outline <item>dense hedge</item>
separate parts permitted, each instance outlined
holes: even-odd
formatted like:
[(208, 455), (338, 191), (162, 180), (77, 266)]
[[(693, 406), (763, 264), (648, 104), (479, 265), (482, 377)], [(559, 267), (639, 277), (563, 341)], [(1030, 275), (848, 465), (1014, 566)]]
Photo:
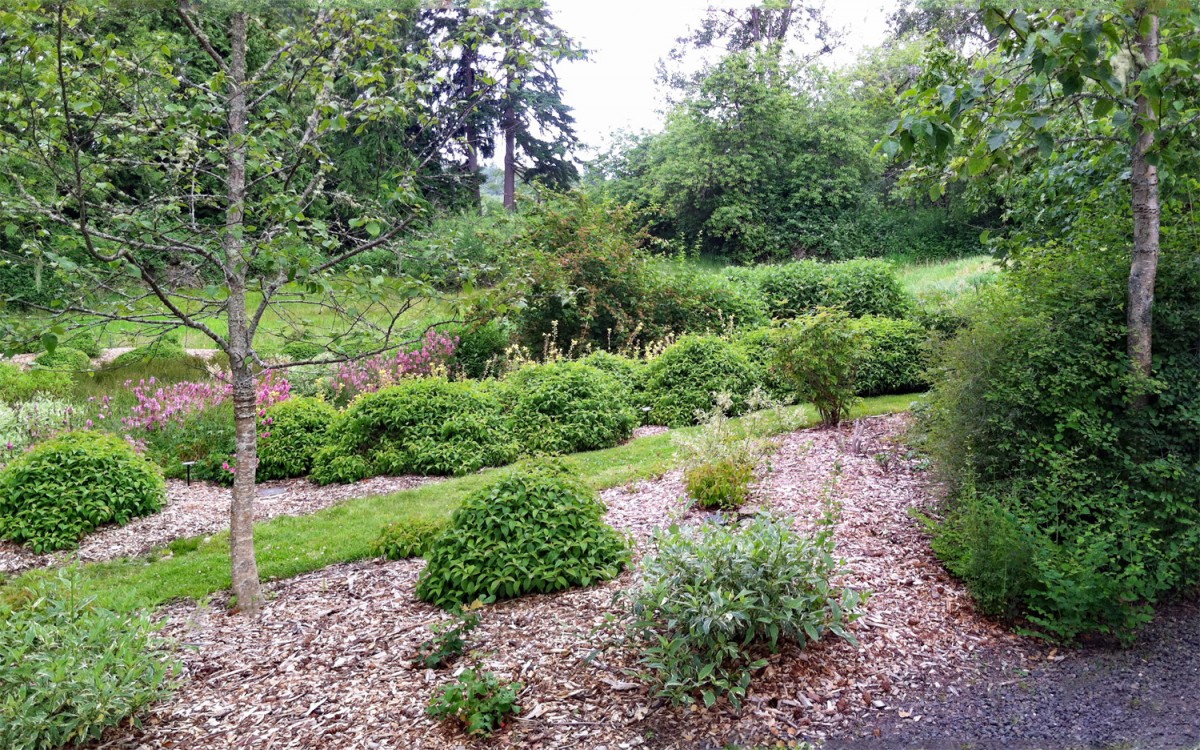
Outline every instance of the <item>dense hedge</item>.
[(813, 311), (819, 307), (840, 307), (853, 317), (868, 315), (897, 318), (905, 317), (912, 304), (891, 265), (881, 260), (858, 259), (835, 263), (825, 263), (809, 260), (739, 269), (728, 269), (725, 274), (736, 283), (745, 284), (760, 292), (771, 315), (777, 318), (793, 318)]
[(507, 464), (516, 458), (518, 449), (503, 415), (502, 404), (491, 384), (469, 381), (449, 382), (442, 378), (433, 377), (407, 381), (357, 398), (331, 426), (326, 447), (315, 453), (312, 478), (319, 483), (351, 482), (370, 476), (387, 474), (460, 475), (486, 467)]
[(710, 336), (690, 336), (682, 338), (647, 365), (644, 394), (645, 401), (650, 408), (646, 419), (649, 423), (678, 427), (697, 423), (697, 411), (708, 411), (714, 407), (714, 393), (728, 393), (732, 399), (732, 415), (745, 412), (747, 397), (761, 378), (761, 372), (739, 349), (721, 338)]
[(444, 607), (515, 597), (530, 593), (547, 593), (577, 586), (586, 586), (616, 577), (629, 559), (628, 543), (602, 520), (606, 510), (594, 491), (568, 476), (562, 466), (529, 463), (515, 468), (463, 500), (446, 532), (438, 537), (426, 555), (428, 563), (419, 577), (416, 593), (423, 600)]
[(928, 366), (929, 334), (920, 324), (912, 321), (866, 316), (855, 321), (852, 325), (860, 333), (864, 351), (856, 376), (856, 389), (859, 395), (869, 396), (918, 392), (928, 387), (926, 371)]
[(137, 517), (157, 511), (165, 500), (165, 485), (158, 469), (136, 453), (126, 441), (111, 435), (95, 432), (73, 432), (44, 442), (10, 462), (0, 473), (0, 538), (28, 545), (37, 553), (74, 547), (85, 534), (105, 523), (124, 524)]
[(647, 290), (647, 304), (642, 317), (650, 338), (660, 338), (668, 334), (686, 334), (719, 333), (735, 328), (751, 328), (765, 324), (769, 318), (767, 308), (756, 289), (743, 285), (729, 283), (728, 279), (718, 274), (673, 263), (669, 266), (652, 266), (648, 269)]
[(523, 368), (509, 378), (505, 396), (514, 431), (525, 453), (565, 454), (611, 447), (629, 438), (640, 417), (630, 405), (630, 391), (615, 375), (577, 362), (561, 361)]

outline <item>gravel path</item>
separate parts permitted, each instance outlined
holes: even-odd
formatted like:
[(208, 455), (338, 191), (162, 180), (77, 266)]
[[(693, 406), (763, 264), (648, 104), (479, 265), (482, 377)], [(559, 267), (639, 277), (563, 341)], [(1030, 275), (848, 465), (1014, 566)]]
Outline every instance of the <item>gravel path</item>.
[(1194, 602), (1171, 605), (1143, 632), (1134, 648), (1092, 647), (1052, 653), (1029, 669), (1016, 669), (1010, 664), (992, 662), (983, 678), (964, 691), (930, 689), (926, 695), (905, 703), (907, 712), (924, 718), (920, 722), (891, 720), (880, 724), (878, 737), (829, 743), (829, 749), (991, 750), (1100, 748), (1150, 750), (1191, 750), (1200, 746), (1200, 713), (1195, 708), (1200, 689), (1200, 605)]
[[(0, 573), (10, 575), (32, 568), (66, 564), (72, 561), (95, 562), (143, 554), (177, 539), (220, 532), (228, 528), (231, 489), (205, 482), (193, 482), (189, 487), (183, 480), (167, 480), (167, 503), (159, 513), (133, 520), (125, 526), (107, 526), (88, 535), (77, 550), (38, 555), (19, 545), (0, 540)], [(285, 515), (306, 515), (352, 498), (390, 493), (419, 486), (438, 479), (423, 477), (408, 476), (404, 477), (375, 477), (351, 484), (320, 487), (303, 478), (259, 483), (255, 508), (255, 520), (264, 520)]]

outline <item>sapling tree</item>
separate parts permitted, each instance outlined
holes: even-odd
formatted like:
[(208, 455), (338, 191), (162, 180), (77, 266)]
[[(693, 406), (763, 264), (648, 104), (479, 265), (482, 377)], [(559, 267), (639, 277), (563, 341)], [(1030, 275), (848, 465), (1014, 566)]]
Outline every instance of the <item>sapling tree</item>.
[(922, 81), (900, 97), (906, 108), (880, 146), (887, 153), (925, 157), (945, 168), (942, 179), (932, 183), (931, 197), (937, 198), (949, 178), (973, 179), (1021, 172), (1035, 160), (1083, 142), (1097, 148), (1120, 150), (1127, 173), (1114, 173), (1112, 180), (1128, 180), (1132, 231), (1127, 297), (1127, 349), (1135, 374), (1148, 378), (1153, 374), (1152, 313), (1159, 255), (1161, 216), (1159, 196), (1160, 170), (1171, 171), (1195, 158), (1190, 142), (1200, 121), (1200, 35), (1200, 6), (1178, 0), (1106, 0), (1078, 8), (1017, 7), (983, 4), (982, 18), (992, 42), (968, 57), (935, 48)]
[[(365, 328), (376, 351), (407, 337), (402, 315), (423, 291), (417, 283), (386, 280), (354, 266), (356, 255), (391, 244), (423, 210), (418, 175), (440, 152), (443, 138), (455, 138), (475, 99), (432, 102), (425, 96), (440, 74), (435, 63), (450, 54), (412, 32), (416, 4), (399, 3), (378, 11), (337, 3), (257, 5), (188, 2), (140, 4), (23, 0), (0, 13), (0, 212), (9, 227), (34, 228), (30, 244), (45, 263), (73, 282), (43, 310), (62, 319), (135, 322), (152, 331), (182, 326), (205, 336), (229, 358), (236, 437), (236, 473), (231, 510), (232, 585), (239, 610), (256, 615), (263, 601), (254, 554), (252, 529), (256, 462), (256, 376), (266, 366), (255, 341), (267, 317), (288, 318), (287, 305), (302, 302), (338, 313), (348, 329)], [(373, 196), (352, 195), (333, 189), (346, 140), (385, 126), (412, 137), (399, 143)], [(371, 311), (341, 301), (366, 299)]]

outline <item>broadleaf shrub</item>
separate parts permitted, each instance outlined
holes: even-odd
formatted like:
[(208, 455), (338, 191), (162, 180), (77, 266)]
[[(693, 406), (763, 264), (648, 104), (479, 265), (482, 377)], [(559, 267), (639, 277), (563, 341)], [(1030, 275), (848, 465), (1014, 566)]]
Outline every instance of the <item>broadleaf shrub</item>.
[(607, 373), (617, 378), (635, 401), (642, 388), (646, 366), (644, 360), (629, 357), (600, 350), (593, 352), (579, 360), (584, 365)]
[(865, 316), (854, 321), (851, 326), (861, 335), (862, 349), (855, 378), (856, 392), (862, 396), (910, 393), (923, 390), (928, 386), (927, 375), (929, 350), (929, 333), (914, 321)]
[(168, 656), (166, 643), (156, 635), (157, 628), (147, 616), (116, 613), (97, 606), (77, 590), (78, 582), (73, 573), (61, 571), (54, 577), (37, 580), (15, 595), (15, 604), (0, 603), (0, 724), (0, 745), (11, 750), (54, 750), (98, 740), (105, 729), (135, 720), (140, 711), (169, 693), (178, 665)]
[(834, 263), (806, 260), (727, 271), (731, 279), (751, 286), (761, 293), (771, 315), (777, 318), (793, 318), (814, 312), (817, 308), (838, 306), (854, 317), (873, 315), (883, 317), (904, 318), (912, 304), (892, 266), (883, 261), (866, 258)]
[(631, 394), (616, 376), (578, 362), (560, 361), (524, 367), (509, 377), (505, 396), (514, 432), (525, 451), (531, 453), (564, 454), (612, 447), (629, 438), (640, 417), (630, 405)]
[(91, 368), (90, 356), (79, 350), (64, 346), (59, 346), (52, 352), (44, 352), (35, 359), (35, 365), (44, 369), (68, 372), (84, 372)]
[(352, 482), (369, 476), (390, 474), (461, 475), (486, 467), (503, 465), (515, 461), (518, 451), (503, 414), (502, 403), (492, 384), (469, 381), (450, 382), (439, 376), (409, 380), (356, 398), (334, 422), (329, 431), (327, 445), (314, 455), (312, 477), (317, 483)]
[(102, 524), (111, 523), (124, 524), (133, 519), (159, 510), (165, 499), (165, 485), (158, 469), (136, 453), (126, 441), (114, 436), (96, 432), (84, 431), (64, 434), (38, 445), (9, 463), (0, 473), (0, 537), (29, 546), (38, 553), (76, 546), (81, 537)]
[(521, 707), (518, 703), (518, 697), (523, 688), (522, 683), (503, 683), (493, 672), (480, 672), (475, 669), (467, 669), (462, 672), (455, 681), (447, 684), (433, 697), (427, 708), (427, 713), (434, 718), (443, 719), (451, 718), (457, 720), (469, 735), (487, 737), (505, 726), (509, 717), (520, 713)]
[(793, 531), (790, 520), (762, 514), (743, 526), (720, 522), (688, 526), (673, 526), (655, 535), (657, 553), (644, 558), (639, 567), (641, 586), (628, 595), (630, 612), (627, 634), (631, 647), (639, 651), (643, 677), (654, 683), (658, 694), (679, 702), (692, 702), (698, 694), (709, 707), (723, 694), (736, 706), (746, 697), (752, 671), (766, 664), (761, 657), (789, 640), (803, 647), (830, 632), (853, 642), (848, 626), (860, 615), (864, 594), (834, 587), (830, 581), (842, 572), (842, 564), (835, 556), (832, 521), (828, 515), (812, 538)]
[(515, 597), (531, 593), (548, 593), (610, 579), (619, 574), (630, 557), (627, 541), (602, 521), (606, 510), (594, 491), (569, 476), (560, 464), (526, 463), (508, 471), (503, 476), (469, 496), (455, 512), (449, 530), (439, 538), (427, 555), (427, 564), (419, 577), (416, 593), (422, 600), (444, 607)]
[(383, 527), (371, 547), (373, 554), (392, 560), (399, 560), (424, 556), (438, 536), (446, 529), (447, 523), (420, 519), (407, 519), (389, 524)]
[(705, 333), (719, 334), (735, 328), (751, 328), (763, 325), (768, 321), (767, 308), (757, 291), (742, 285), (732, 284), (722, 275), (703, 269), (695, 269), (682, 264), (660, 265), (648, 267), (648, 308), (643, 315), (649, 335), (660, 337), (670, 334)]
[(864, 353), (861, 335), (842, 309), (823, 309), (793, 321), (779, 332), (775, 348), (776, 369), (794, 389), (799, 401), (812, 402), (824, 425), (836, 425), (848, 416), (856, 400), (857, 376)]
[(306, 476), (311, 472), (314, 457), (317, 451), (325, 445), (327, 431), (338, 414), (332, 406), (319, 399), (302, 397), (293, 397), (265, 409), (260, 421), (257, 478), (261, 480), (279, 479)]
[(702, 509), (730, 510), (738, 508), (745, 503), (749, 494), (749, 488), (754, 479), (755, 463), (748, 461), (729, 458), (692, 467), (686, 470), (684, 474), (685, 488), (688, 494)]
[(694, 424), (698, 421), (697, 413), (706, 413), (713, 408), (716, 393), (726, 393), (731, 397), (730, 414), (737, 415), (746, 412), (748, 395), (761, 379), (761, 372), (736, 347), (721, 338), (689, 336), (683, 338), (668, 348), (647, 366), (644, 394), (650, 410), (647, 417), (649, 423), (678, 427)]
[(496, 319), (482, 323), (468, 324), (452, 327), (445, 334), (459, 341), (450, 363), (453, 371), (469, 378), (480, 379), (501, 371), (505, 354), (511, 343), (511, 336), (502, 323)]

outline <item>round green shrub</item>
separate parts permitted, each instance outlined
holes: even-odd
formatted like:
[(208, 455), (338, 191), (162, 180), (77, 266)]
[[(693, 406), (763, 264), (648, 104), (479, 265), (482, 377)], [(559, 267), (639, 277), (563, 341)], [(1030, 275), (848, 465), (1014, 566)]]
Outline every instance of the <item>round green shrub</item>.
[(859, 331), (865, 348), (859, 363), (855, 381), (858, 394), (864, 396), (910, 393), (925, 389), (928, 384), (926, 378), (929, 334), (914, 321), (865, 316), (852, 323), (852, 327)]
[(754, 479), (754, 461), (727, 458), (716, 462), (698, 465), (690, 468), (684, 474), (685, 487), (688, 494), (701, 508), (727, 510), (739, 508), (744, 504), (749, 495), (749, 488)]
[(583, 364), (598, 370), (604, 371), (617, 378), (631, 395), (635, 396), (642, 390), (646, 366), (645, 361), (600, 350), (593, 352), (579, 360)]
[(734, 344), (759, 371), (761, 375), (761, 385), (768, 396), (774, 399), (784, 401), (795, 398), (794, 389), (790, 387), (775, 366), (777, 344), (780, 334), (780, 329), (771, 327), (763, 327), (740, 333), (734, 340)]
[(493, 320), (482, 324), (457, 326), (447, 330), (446, 334), (457, 338), (456, 346), (451, 362), (452, 366), (463, 375), (470, 378), (480, 379), (495, 373), (510, 344), (510, 336), (500, 322)]
[(69, 373), (44, 369), (23, 370), (20, 366), (10, 363), (0, 362), (0, 401), (12, 402), (28, 400), (38, 395), (47, 396), (64, 396), (74, 387), (73, 379)]
[(516, 459), (518, 448), (507, 426), (501, 402), (491, 384), (472, 381), (449, 382), (443, 378), (433, 377), (411, 380), (356, 398), (330, 428), (326, 447), (315, 453), (311, 478), (320, 483), (357, 481), (368, 476), (389, 474), (462, 475), (484, 467), (504, 465)]
[(517, 467), (469, 496), (454, 514), (450, 527), (433, 545), (416, 587), (419, 599), (447, 608), (480, 600), (487, 602), (534, 593), (548, 593), (617, 577), (629, 559), (629, 546), (625, 539), (602, 521), (606, 510), (594, 491), (569, 476), (562, 465), (535, 463)]
[(314, 455), (325, 443), (326, 432), (338, 414), (333, 407), (322, 400), (304, 397), (292, 397), (268, 408), (260, 420), (260, 437), (258, 443), (258, 459), (257, 478), (261, 480), (281, 479), (305, 476), (311, 471)]
[(88, 355), (79, 350), (59, 345), (53, 352), (44, 352), (35, 359), (35, 364), (39, 367), (49, 370), (68, 372), (83, 372), (91, 369), (91, 363)]
[(911, 309), (912, 302), (904, 290), (892, 266), (884, 261), (868, 259), (857, 259), (836, 263), (827, 263), (811, 260), (797, 261), (776, 265), (763, 266), (750, 272), (732, 273), (730, 278), (752, 285), (760, 292), (771, 315), (776, 318), (793, 318), (810, 313), (821, 307), (840, 307), (853, 317), (868, 315), (901, 318)]
[(718, 337), (684, 337), (647, 365), (645, 395), (649, 408), (648, 423), (678, 427), (696, 424), (698, 411), (709, 411), (714, 407), (714, 393), (728, 393), (732, 400), (730, 415), (735, 416), (746, 411), (748, 396), (761, 379), (761, 372), (733, 345)]
[(125, 524), (133, 519), (160, 510), (165, 498), (165, 485), (161, 474), (155, 466), (137, 454), (126, 441), (108, 434), (85, 431), (65, 434), (41, 444), (9, 463), (0, 473), (0, 537), (30, 546), (37, 553), (74, 547), (84, 535), (101, 525), (109, 523)]
[(135, 348), (116, 357), (107, 367), (112, 368), (122, 368), (129, 367), (153, 360), (159, 361), (178, 360), (183, 360), (189, 357), (185, 349), (178, 342), (168, 338), (163, 338), (146, 345)]
[(289, 361), (296, 362), (301, 362), (315, 360), (327, 351), (326, 348), (312, 341), (298, 340), (285, 344), (280, 351)]
[(93, 359), (100, 356), (102, 351), (98, 337), (93, 333), (89, 331), (80, 331), (69, 338), (64, 342), (65, 346), (81, 351), (89, 357)]
[(533, 453), (563, 454), (612, 447), (629, 438), (638, 422), (638, 415), (630, 405), (631, 393), (615, 376), (578, 362), (561, 361), (525, 367), (509, 378), (506, 394), (513, 430), (525, 451)]
[(437, 538), (447, 527), (446, 521), (432, 521), (420, 519), (408, 519), (384, 526), (372, 544), (372, 553), (392, 560), (398, 560), (424, 556)]

